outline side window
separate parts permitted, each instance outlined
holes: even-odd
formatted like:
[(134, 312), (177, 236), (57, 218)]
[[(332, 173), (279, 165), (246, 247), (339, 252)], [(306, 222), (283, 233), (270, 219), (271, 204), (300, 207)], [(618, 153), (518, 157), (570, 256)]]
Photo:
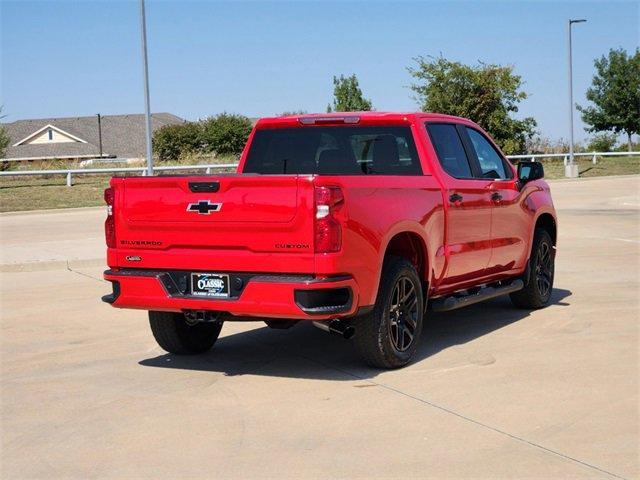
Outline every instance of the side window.
[(421, 175), (422, 171), (419, 163), (419, 159), (409, 130), (405, 128), (391, 127), (384, 131), (379, 130), (361, 134), (357, 133), (350, 135), (349, 140), (353, 155), (358, 163), (359, 170), (368, 174), (391, 175)]
[(506, 179), (511, 177), (510, 172), (507, 171), (503, 159), (491, 144), (481, 133), (474, 129), (466, 127), (470, 139), (477, 156), (483, 178), (494, 179)]
[(442, 167), (447, 173), (456, 178), (472, 178), (472, 174), (469, 162), (461, 140), (456, 128), (454, 124), (445, 124), (427, 123), (426, 125), (429, 135), (434, 146), (439, 160)]

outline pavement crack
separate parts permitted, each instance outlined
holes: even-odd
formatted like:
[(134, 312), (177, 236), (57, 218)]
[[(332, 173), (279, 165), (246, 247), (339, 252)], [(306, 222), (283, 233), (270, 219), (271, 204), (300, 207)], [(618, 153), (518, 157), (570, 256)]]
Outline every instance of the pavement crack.
[(487, 424), (455, 411), (451, 409), (428, 400), (411, 394), (398, 389), (356, 374), (351, 372), (315, 359), (298, 354), (298, 356), (307, 360), (318, 364), (354, 378), (371, 384), (422, 403), (473, 424), (529, 446), (572, 462), (615, 478), (626, 480), (626, 478), (597, 466), (529, 440), (496, 427)]
[(70, 266), (69, 261), (66, 261), (66, 268), (68, 271), (79, 275), (85, 277), (95, 280), (102, 283), (106, 283), (105, 279), (100, 278), (75, 270)]

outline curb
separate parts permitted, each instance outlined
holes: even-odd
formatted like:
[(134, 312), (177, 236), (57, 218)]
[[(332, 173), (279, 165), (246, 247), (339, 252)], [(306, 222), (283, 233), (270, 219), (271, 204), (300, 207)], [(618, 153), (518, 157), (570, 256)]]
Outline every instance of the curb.
[(86, 259), (66, 261), (66, 260), (53, 261), (35, 262), (16, 264), (8, 264), (0, 265), (0, 273), (17, 273), (43, 271), (60, 270), (70, 270), (79, 268), (96, 267), (103, 266), (106, 270), (106, 260), (103, 258), (98, 258), (94, 259)]
[(34, 210), (14, 211), (4, 212), (0, 212), (0, 217), (7, 217), (21, 215), (32, 215), (52, 213), (52, 214), (59, 213), (67, 213), (87, 211), (106, 211), (106, 205), (102, 206), (77, 207), (67, 208), (46, 209)]

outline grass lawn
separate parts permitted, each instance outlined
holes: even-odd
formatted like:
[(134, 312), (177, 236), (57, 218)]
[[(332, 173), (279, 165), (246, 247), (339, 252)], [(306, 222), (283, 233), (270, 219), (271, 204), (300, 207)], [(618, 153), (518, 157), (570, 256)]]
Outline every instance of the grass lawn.
[[(0, 177), (0, 212), (81, 207), (99, 206), (104, 205), (103, 195), (104, 189), (108, 187), (110, 175), (86, 175), (73, 175), (73, 187), (67, 187), (65, 175), (6, 177)], [(203, 174), (202, 170), (196, 172), (180, 171), (181, 174), (197, 173)]]
[(66, 179), (64, 175), (58, 175), (45, 178), (40, 176), (26, 177), (0, 177), (0, 212), (46, 209), (80, 207), (104, 205), (103, 192), (109, 182), (109, 177), (105, 175), (101, 176), (78, 176), (74, 178), (74, 184), (71, 188), (66, 186)]
[[(605, 159), (599, 159), (597, 164), (593, 164), (591, 158), (580, 157), (576, 159), (579, 169), (580, 178), (604, 176), (640, 174), (640, 157), (612, 157)], [(545, 160), (544, 163), (545, 178), (552, 179), (564, 178), (564, 165), (563, 160)]]
[[(78, 175), (73, 178), (74, 183), (73, 187), (67, 187), (65, 183), (66, 179), (63, 175), (23, 177), (0, 177), (0, 212), (95, 206), (103, 205), (103, 191), (108, 185), (109, 175)], [(594, 166), (589, 158), (577, 160), (581, 177), (640, 174), (640, 157), (620, 157), (601, 160)], [(545, 175), (547, 179), (564, 178), (564, 166), (562, 160), (544, 161)]]

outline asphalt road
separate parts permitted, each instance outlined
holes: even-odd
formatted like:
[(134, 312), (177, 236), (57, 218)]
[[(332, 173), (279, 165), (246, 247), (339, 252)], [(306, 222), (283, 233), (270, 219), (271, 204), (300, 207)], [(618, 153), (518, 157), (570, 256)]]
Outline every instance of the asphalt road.
[(0, 477), (5, 478), (280, 478), (617, 478), (639, 478), (639, 446), (640, 176), (552, 182), (560, 220), (556, 286), (551, 307), (533, 312), (514, 310), (507, 299), (499, 299), (452, 313), (429, 316), (416, 362), (401, 371), (379, 372), (362, 366), (348, 342), (303, 324), (287, 331), (272, 331), (260, 323), (227, 323), (213, 352), (188, 359), (164, 354), (153, 341), (144, 312), (115, 310), (98, 300), (109, 288), (101, 279), (103, 209), (83, 209), (58, 212), (0, 215), (1, 381)]

